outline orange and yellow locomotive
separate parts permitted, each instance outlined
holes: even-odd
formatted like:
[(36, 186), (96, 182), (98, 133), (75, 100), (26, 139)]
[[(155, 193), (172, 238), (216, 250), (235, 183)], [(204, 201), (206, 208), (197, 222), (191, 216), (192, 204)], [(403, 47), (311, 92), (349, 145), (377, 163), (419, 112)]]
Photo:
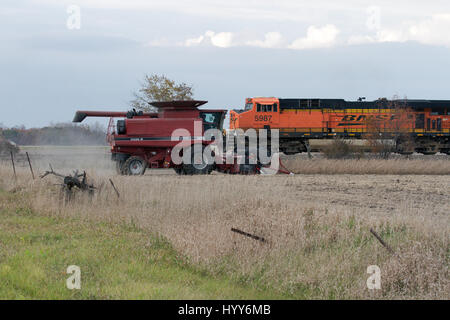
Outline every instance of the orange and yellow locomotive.
[[(373, 101), (364, 101), (363, 97), (355, 101), (346, 101), (342, 99), (287, 99), (268, 97), (246, 98), (244, 109), (230, 111), (230, 129), (279, 129), (280, 145), (280, 151), (290, 154), (306, 151), (309, 139), (331, 139), (337, 137), (348, 139), (363, 139), (369, 135), (375, 135), (382, 139), (394, 139), (396, 143), (396, 151), (400, 153), (407, 153), (418, 152), (426, 154), (433, 154), (439, 152), (450, 154), (450, 100), (388, 100), (384, 98)], [(414, 143), (404, 143), (408, 140)]]

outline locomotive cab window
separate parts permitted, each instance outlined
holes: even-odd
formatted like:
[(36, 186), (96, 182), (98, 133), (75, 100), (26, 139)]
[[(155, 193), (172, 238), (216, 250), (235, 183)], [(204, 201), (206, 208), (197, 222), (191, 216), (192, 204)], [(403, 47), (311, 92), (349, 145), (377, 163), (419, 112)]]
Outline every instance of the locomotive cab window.
[(200, 116), (203, 120), (203, 126), (205, 131), (209, 129), (222, 129), (223, 119), (223, 114), (220, 112), (202, 112), (201, 111)]
[(252, 110), (253, 106), (253, 104), (251, 103), (246, 103), (245, 105), (245, 109), (243, 110), (247, 111)]
[(263, 104), (257, 104), (257, 112), (277, 112), (277, 105), (275, 104), (272, 105), (272, 104), (267, 105)]

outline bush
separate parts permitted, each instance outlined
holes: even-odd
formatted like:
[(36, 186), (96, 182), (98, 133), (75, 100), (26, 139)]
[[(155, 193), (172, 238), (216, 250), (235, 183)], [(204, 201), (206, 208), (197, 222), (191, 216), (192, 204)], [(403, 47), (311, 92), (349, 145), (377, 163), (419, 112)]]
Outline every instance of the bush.
[(11, 153), (9, 152), (13, 152), (13, 154), (17, 154), (15, 153), (19, 152), (19, 148), (14, 144), (0, 136), (0, 155), (7, 155)]
[(352, 154), (354, 152), (354, 148), (352, 147), (351, 143), (346, 141), (342, 139), (334, 139), (331, 144), (324, 148), (323, 152), (325, 157), (329, 159), (338, 159), (349, 158)]
[(395, 151), (395, 150), (394, 146), (390, 140), (384, 139), (385, 140), (368, 139), (368, 140), (370, 147), (372, 153), (377, 155), (381, 158), (383, 159), (387, 159), (390, 157), (391, 153)]

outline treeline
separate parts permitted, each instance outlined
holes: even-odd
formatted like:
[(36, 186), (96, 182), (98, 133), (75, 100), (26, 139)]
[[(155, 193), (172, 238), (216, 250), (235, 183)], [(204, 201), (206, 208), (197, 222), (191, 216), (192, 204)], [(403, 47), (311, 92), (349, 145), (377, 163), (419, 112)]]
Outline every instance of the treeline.
[(100, 145), (106, 145), (106, 129), (98, 124), (93, 126), (83, 125), (78, 125), (70, 123), (63, 123), (41, 128), (35, 128), (27, 129), (23, 127), (3, 128), (0, 129), (0, 136), (17, 144), (18, 145)]

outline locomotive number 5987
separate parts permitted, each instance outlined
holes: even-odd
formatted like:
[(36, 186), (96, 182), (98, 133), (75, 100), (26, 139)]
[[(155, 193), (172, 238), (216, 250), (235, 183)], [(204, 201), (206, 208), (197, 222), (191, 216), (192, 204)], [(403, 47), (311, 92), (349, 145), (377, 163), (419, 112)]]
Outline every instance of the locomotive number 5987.
[(270, 121), (272, 117), (272, 115), (255, 115), (255, 121)]

